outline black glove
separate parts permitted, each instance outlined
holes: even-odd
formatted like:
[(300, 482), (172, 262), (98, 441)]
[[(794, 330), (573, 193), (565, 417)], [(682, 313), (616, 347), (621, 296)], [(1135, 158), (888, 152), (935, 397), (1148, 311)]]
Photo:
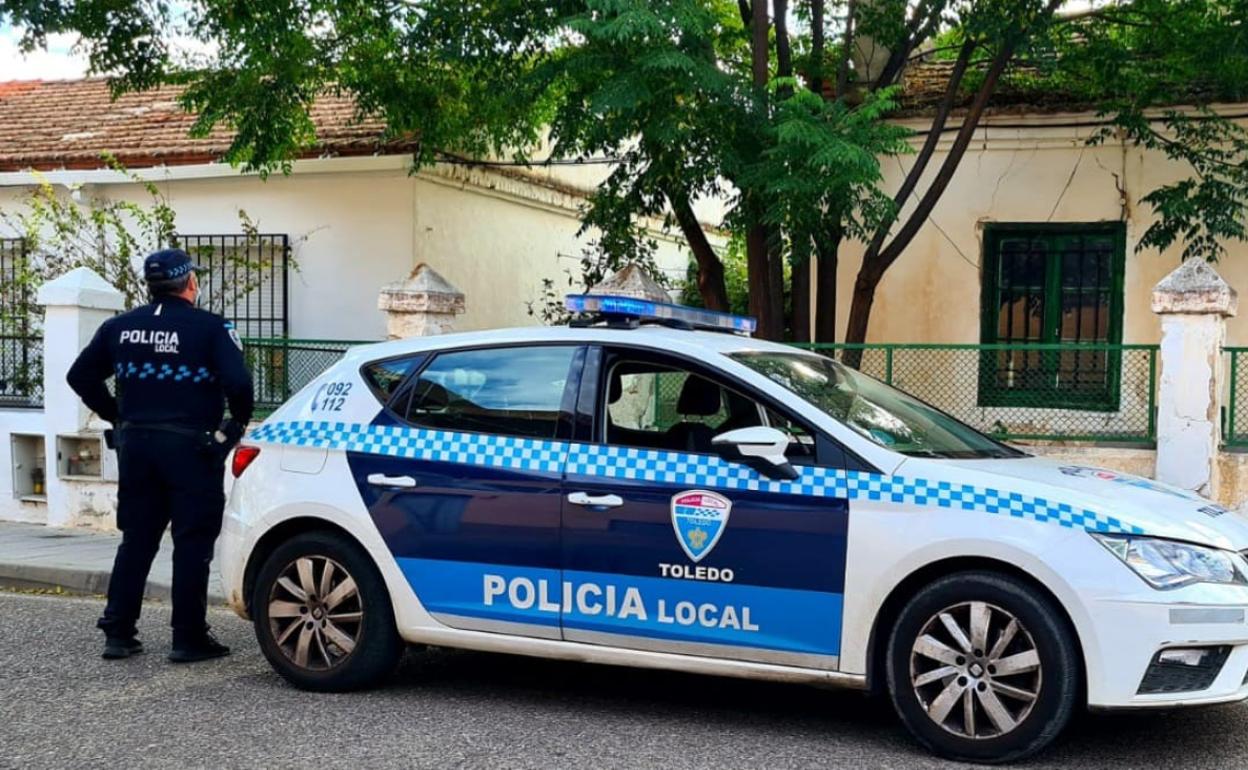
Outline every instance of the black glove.
[(223, 445), (223, 449), (227, 452), (241, 441), (245, 433), (246, 426), (236, 420), (228, 419), (223, 421), (214, 437), (219, 444)]

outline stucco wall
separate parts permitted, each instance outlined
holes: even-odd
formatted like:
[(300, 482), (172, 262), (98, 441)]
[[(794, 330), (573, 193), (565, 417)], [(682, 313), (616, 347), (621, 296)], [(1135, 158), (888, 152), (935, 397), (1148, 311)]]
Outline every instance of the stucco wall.
[[(1094, 127), (1069, 127), (1073, 123), (1091, 123), (1095, 115), (1005, 116), (995, 122), (1029, 123), (1028, 129), (991, 128), (981, 128), (938, 205), (911, 245), (885, 276), (878, 290), (868, 333), (868, 341), (979, 342), (982, 237), (984, 222), (1070, 222), (1125, 221), (1127, 242), (1124, 293), (1124, 342), (1158, 342), (1160, 326), (1149, 305), (1152, 286), (1179, 263), (1180, 250), (1135, 252), (1135, 246), (1153, 219), (1152, 209), (1138, 200), (1161, 185), (1187, 175), (1183, 167), (1167, 162), (1164, 156), (1113, 143), (1091, 148), (1086, 143)], [(838, 272), (838, 328), (843, 332), (848, 317), (854, 280), (861, 261), (862, 246), (855, 243), (843, 247)], [(1234, 243), (1217, 269), (1229, 283), (1242, 291), (1248, 288), (1248, 244)], [(894, 189), (915, 160), (912, 156), (885, 161), (887, 184)], [(1230, 321), (1228, 344), (1248, 344), (1248, 314)], [(948, 133), (918, 188), (921, 195), (943, 161), (952, 133)]]
[[(578, 237), (580, 207), (584, 201), (576, 185), (535, 186), (513, 175), (447, 165), (411, 176), (400, 158), (381, 169), (356, 169), (359, 163), (347, 158), (337, 170), (332, 161), (318, 161), (314, 171), (302, 167), (290, 176), (272, 175), (267, 180), (221, 171), (219, 177), (162, 179), (157, 183), (177, 213), (178, 231), (190, 234), (239, 234), (238, 210), (244, 210), (263, 232), (288, 233), (299, 270), (290, 275), (291, 336), (330, 339), (379, 339), (385, 334), (384, 316), (376, 307), (377, 291), (385, 284), (405, 277), (418, 262), (427, 262), (465, 293), (467, 310), (456, 325), (461, 330), (535, 324), (525, 303), (538, 298), (544, 277), (554, 279), (562, 291), (567, 285), (567, 270), (579, 276), (579, 256), (590, 235)], [(673, 277), (683, 276), (688, 257), (682, 241), (659, 233), (659, 264)], [(81, 194), (140, 201), (147, 197), (136, 184), (94, 184), (85, 185)], [(0, 208), (18, 205), (28, 186), (0, 186)]]

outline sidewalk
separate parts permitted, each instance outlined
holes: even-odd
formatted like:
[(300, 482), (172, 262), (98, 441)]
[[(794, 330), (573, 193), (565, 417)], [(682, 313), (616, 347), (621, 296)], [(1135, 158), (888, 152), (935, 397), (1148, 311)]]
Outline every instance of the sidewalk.
[[(19, 523), (0, 522), (0, 587), (51, 588), (59, 587), (71, 593), (102, 594), (106, 592), (114, 556), (121, 537), (119, 533), (106, 533)], [(172, 575), (172, 542), (167, 534), (153, 565), (146, 590), (147, 598), (169, 600)], [(214, 565), (209, 584), (209, 603), (224, 604), (224, 594)]]

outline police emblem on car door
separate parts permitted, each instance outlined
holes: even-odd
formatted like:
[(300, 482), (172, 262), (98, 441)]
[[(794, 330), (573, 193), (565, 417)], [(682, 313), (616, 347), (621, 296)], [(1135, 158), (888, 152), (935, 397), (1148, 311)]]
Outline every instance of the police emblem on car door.
[(732, 506), (731, 501), (722, 495), (704, 490), (693, 490), (676, 494), (672, 499), (671, 506), (672, 524), (679, 542), (689, 559), (696, 563), (709, 554), (725, 531)]

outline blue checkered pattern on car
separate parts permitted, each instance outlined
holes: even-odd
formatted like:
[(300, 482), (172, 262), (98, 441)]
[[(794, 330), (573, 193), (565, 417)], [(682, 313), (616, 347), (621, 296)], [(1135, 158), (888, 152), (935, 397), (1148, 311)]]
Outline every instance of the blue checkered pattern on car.
[(118, 380), (125, 379), (152, 379), (161, 381), (172, 380), (176, 382), (189, 381), (195, 383), (214, 381), (214, 376), (208, 368), (203, 366), (192, 368), (186, 365), (174, 365), (167, 363), (155, 364), (151, 362), (117, 362), (115, 366), (115, 375)]
[(524, 438), (325, 421), (265, 423), (250, 435), (254, 441), (335, 449), (397, 457), (475, 465), (555, 475), (582, 476), (722, 489), (735, 489), (961, 509), (1098, 532), (1144, 534), (1141, 528), (1098, 512), (1019, 493), (958, 483), (803, 466), (798, 467), (798, 480), (778, 481), (764, 478), (746, 466), (714, 456)]

